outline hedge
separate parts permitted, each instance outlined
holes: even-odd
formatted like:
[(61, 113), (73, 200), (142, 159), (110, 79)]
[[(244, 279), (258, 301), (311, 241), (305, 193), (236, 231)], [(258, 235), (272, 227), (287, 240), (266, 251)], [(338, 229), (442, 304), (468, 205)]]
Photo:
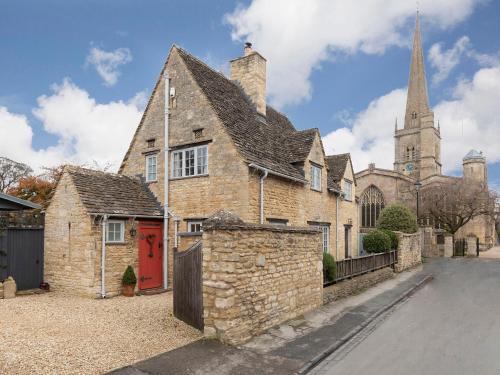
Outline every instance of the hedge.
[(393, 231), (400, 231), (406, 233), (414, 233), (418, 231), (417, 221), (416, 217), (410, 209), (402, 204), (396, 203), (386, 207), (382, 210), (378, 219), (377, 226), (380, 229), (385, 229)]
[(398, 239), (397, 235), (393, 231), (386, 229), (379, 229), (388, 235), (391, 240), (391, 249), (395, 250), (396, 249), (398, 248)]
[(363, 241), (363, 246), (365, 250), (369, 253), (380, 253), (385, 252), (390, 250), (391, 246), (391, 239), (388, 234), (381, 230), (376, 229), (370, 232), (364, 236)]
[(336, 264), (335, 260), (331, 254), (324, 252), (323, 255), (323, 273), (326, 280), (330, 282), (335, 280), (336, 274)]

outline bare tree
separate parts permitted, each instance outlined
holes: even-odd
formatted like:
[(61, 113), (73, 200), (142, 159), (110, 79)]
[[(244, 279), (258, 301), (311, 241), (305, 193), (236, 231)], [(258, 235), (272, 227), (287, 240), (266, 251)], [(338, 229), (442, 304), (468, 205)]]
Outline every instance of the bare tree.
[(422, 189), (422, 198), (423, 212), (432, 218), (435, 223), (439, 223), (444, 230), (453, 235), (462, 227), (475, 218), (481, 216), (488, 216), (491, 220), (494, 216), (496, 195), (485, 187), (471, 181), (463, 179), (458, 179), (453, 181), (436, 183), (429, 185)]
[(12, 160), (5, 157), (0, 157), (0, 192), (6, 192), (10, 188), (11, 188), (18, 183), (20, 179), (24, 178), (29, 176), (33, 171), (28, 165), (18, 162)]

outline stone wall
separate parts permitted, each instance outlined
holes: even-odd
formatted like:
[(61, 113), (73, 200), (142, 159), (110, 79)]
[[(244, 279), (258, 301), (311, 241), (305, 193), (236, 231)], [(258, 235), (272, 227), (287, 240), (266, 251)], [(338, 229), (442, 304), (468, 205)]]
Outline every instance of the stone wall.
[(422, 263), (422, 240), (421, 242), (422, 235), (418, 232), (413, 234), (409, 234), (398, 232), (396, 232), (398, 239), (398, 261), (395, 267), (395, 272), (401, 272), (408, 269), (412, 268)]
[(214, 337), (227, 344), (236, 345), (243, 343), (267, 329), (322, 305), (322, 259), (321, 236), (318, 230), (307, 228), (279, 227), (267, 225), (246, 224), (239, 220), (224, 220), (217, 221), (210, 219), (205, 223), (203, 238), (203, 292), (205, 336)]
[(323, 289), (323, 302), (326, 304), (346, 297), (357, 294), (383, 281), (390, 279), (394, 277), (394, 271), (390, 266), (382, 269), (371, 272), (355, 277), (351, 279), (347, 279), (327, 287)]

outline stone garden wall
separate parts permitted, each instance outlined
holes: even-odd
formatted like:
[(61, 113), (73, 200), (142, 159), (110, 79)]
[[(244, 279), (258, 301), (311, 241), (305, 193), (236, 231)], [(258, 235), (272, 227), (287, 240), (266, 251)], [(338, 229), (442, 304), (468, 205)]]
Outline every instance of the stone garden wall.
[(408, 269), (412, 268), (422, 263), (422, 238), (421, 233), (408, 234), (399, 232), (396, 232), (399, 241), (398, 248), (398, 261), (395, 267), (395, 272), (401, 272)]
[(322, 248), (320, 232), (316, 229), (247, 224), (230, 214), (223, 212), (204, 222), (203, 245), (203, 291), (205, 336), (214, 337), (227, 344), (236, 345), (243, 343), (267, 329), (322, 305), (323, 280), (322, 269)]

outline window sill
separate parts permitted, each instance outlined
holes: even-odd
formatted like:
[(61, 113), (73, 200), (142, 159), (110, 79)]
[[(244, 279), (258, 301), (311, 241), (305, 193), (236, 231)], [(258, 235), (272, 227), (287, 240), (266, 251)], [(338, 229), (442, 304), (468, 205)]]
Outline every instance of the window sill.
[(182, 237), (191, 237), (202, 236), (203, 232), (181, 232), (177, 234), (179, 235), (177, 236)]
[(207, 177), (209, 176), (208, 172), (207, 174), (203, 174), (191, 176), (175, 177), (170, 177), (169, 179), (170, 181), (181, 180), (195, 178)]
[(312, 188), (311, 189), (311, 190), (317, 192), (321, 193), (322, 192), (321, 188), (320, 190)]
[(106, 242), (106, 246), (121, 245), (125, 245), (128, 243), (125, 241), (121, 242)]
[(149, 183), (155, 183), (159, 181), (156, 179), (154, 180), (147, 180), (144, 182)]

